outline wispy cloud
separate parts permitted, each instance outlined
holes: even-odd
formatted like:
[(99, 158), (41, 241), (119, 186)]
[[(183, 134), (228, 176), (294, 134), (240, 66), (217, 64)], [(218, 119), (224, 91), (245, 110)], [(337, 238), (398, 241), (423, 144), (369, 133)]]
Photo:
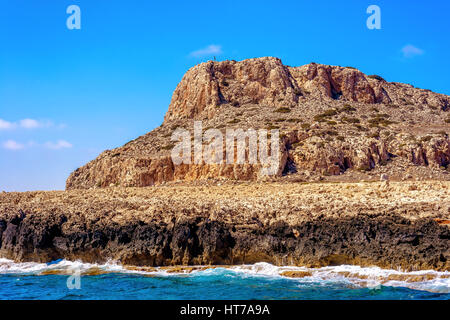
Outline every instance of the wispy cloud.
[(64, 140), (58, 140), (56, 143), (52, 142), (46, 142), (44, 145), (45, 148), (56, 150), (68, 148), (72, 148), (72, 144)]
[(24, 145), (17, 142), (13, 140), (8, 140), (3, 143), (3, 148), (10, 150), (17, 151), (15, 150), (20, 150), (24, 148)]
[(413, 57), (422, 55), (425, 53), (424, 50), (410, 44), (406, 45), (401, 49), (401, 50), (405, 58), (413, 58)]
[(18, 122), (13, 122), (2, 119), (0, 119), (0, 130), (9, 130), (17, 128), (29, 129), (33, 129), (45, 127), (49, 127), (53, 126), (53, 123), (49, 121), (41, 121), (29, 118), (27, 118), (17, 121)]
[(201, 57), (213, 55), (219, 55), (223, 53), (222, 48), (220, 45), (216, 45), (212, 44), (204, 48), (191, 52), (190, 55), (192, 57)]
[(0, 130), (6, 130), (14, 128), (15, 124), (11, 122), (1, 119), (0, 120)]
[(56, 150), (72, 148), (74, 146), (73, 145), (65, 140), (59, 140), (55, 142), (53, 142), (49, 141), (42, 144), (37, 143), (33, 141), (29, 141), (28, 143), (20, 143), (14, 140), (8, 140), (2, 143), (2, 145), (4, 149), (15, 151), (35, 147), (48, 149), (52, 150)]
[(33, 119), (28, 119), (28, 118), (19, 121), (19, 126), (23, 128), (30, 129), (38, 128), (42, 126), (43, 124), (38, 121)]

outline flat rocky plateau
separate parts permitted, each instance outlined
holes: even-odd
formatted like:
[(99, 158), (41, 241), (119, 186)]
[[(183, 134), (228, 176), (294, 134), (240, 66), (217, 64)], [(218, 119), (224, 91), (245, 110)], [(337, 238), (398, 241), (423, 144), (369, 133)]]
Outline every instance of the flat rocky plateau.
[(144, 266), (199, 265), (224, 265), (268, 262), (277, 265), (290, 265), (314, 267), (342, 264), (375, 265), (386, 268), (409, 270), (427, 269), (450, 270), (450, 181), (363, 182), (357, 183), (335, 182), (298, 183), (292, 182), (246, 182), (206, 180), (187, 183), (181, 182), (142, 188), (115, 187), (96, 189), (42, 192), (0, 193), (0, 256), (20, 261), (46, 262), (61, 258), (102, 263), (108, 260), (115, 260), (127, 265)]

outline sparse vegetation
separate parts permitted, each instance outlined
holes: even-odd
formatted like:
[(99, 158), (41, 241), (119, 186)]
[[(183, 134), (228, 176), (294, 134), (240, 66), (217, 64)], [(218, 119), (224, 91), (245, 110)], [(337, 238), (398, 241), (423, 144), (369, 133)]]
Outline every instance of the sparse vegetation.
[(170, 150), (174, 148), (174, 144), (171, 144), (161, 147), (162, 150)]
[(380, 133), (378, 132), (373, 132), (369, 134), (368, 137), (376, 139), (379, 139), (380, 137)]
[(302, 123), (301, 126), (302, 129), (307, 130), (310, 128), (310, 124), (308, 123)]
[(353, 117), (342, 117), (341, 119), (343, 122), (357, 124), (355, 123), (360, 123), (360, 119)]
[(335, 109), (329, 109), (320, 114), (318, 114), (314, 116), (314, 120), (320, 122), (325, 122), (330, 119), (327, 119), (338, 114), (338, 111)]
[(377, 114), (376, 116), (371, 119), (368, 120), (370, 128), (371, 127), (378, 127), (381, 125), (386, 127), (390, 125), (396, 123), (387, 119), (387, 118), (391, 117), (387, 114)]
[(385, 81), (385, 79), (378, 75), (369, 75), (368, 78), (375, 79), (379, 81)]
[(348, 104), (344, 105), (340, 110), (339, 108), (339, 112), (344, 112), (349, 113), (357, 111), (355, 110), (357, 109)]
[(368, 131), (368, 129), (359, 124), (355, 124), (355, 128), (360, 131)]
[(333, 136), (337, 136), (338, 134), (338, 132), (334, 130), (327, 130), (323, 131), (323, 134)]
[(300, 123), (304, 121), (298, 118), (289, 118), (291, 119), (286, 119), (287, 122), (298, 123)]
[(279, 108), (275, 110), (274, 111), (274, 112), (279, 113), (290, 113), (291, 111), (291, 109), (286, 107), (283, 107)]

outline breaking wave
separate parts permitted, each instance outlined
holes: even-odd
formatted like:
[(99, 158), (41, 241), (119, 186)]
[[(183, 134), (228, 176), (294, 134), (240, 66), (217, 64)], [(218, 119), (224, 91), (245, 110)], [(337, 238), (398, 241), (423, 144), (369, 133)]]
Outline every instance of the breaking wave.
[(315, 268), (284, 266), (276, 266), (266, 263), (256, 263), (252, 265), (226, 266), (192, 266), (160, 267), (156, 268), (148, 267), (125, 266), (113, 261), (102, 264), (94, 264), (75, 261), (60, 260), (49, 263), (42, 263), (26, 262), (18, 263), (11, 260), (0, 258), (0, 274), (58, 275), (70, 275), (76, 272), (84, 276), (92, 276), (109, 273), (122, 273), (139, 274), (158, 277), (188, 276), (192, 277), (205, 276), (228, 276), (276, 278), (290, 279), (304, 285), (321, 283), (325, 284), (344, 283), (349, 287), (360, 288), (376, 288), (382, 286), (407, 288), (438, 293), (450, 293), (450, 272), (446, 271), (442, 272), (431, 270), (425, 270), (408, 272), (397, 270), (384, 269), (377, 267), (363, 267), (351, 265), (330, 266), (319, 268)]

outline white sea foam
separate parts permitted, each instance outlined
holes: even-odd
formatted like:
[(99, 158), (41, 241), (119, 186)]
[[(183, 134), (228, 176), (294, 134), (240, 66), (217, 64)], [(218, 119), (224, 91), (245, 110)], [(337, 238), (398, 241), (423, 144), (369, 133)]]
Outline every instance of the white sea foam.
[[(220, 268), (186, 268), (182, 269), (152, 268), (133, 268), (125, 267), (113, 261), (102, 264), (94, 264), (63, 260), (51, 264), (28, 262), (18, 263), (11, 260), (0, 258), (0, 274), (71, 274), (76, 271), (86, 275), (104, 273), (126, 273), (141, 274), (166, 277), (191, 274), (192, 276), (215, 275), (225, 272), (246, 277), (284, 278), (299, 282), (299, 284), (316, 283), (345, 283), (352, 287), (360, 287), (379, 288), (380, 285), (396, 287), (403, 287), (441, 293), (450, 293), (450, 271), (440, 272), (432, 270), (426, 270), (407, 272), (396, 270), (383, 269), (378, 267), (363, 267), (351, 265), (330, 266), (319, 268), (284, 266), (279, 267), (268, 263), (256, 263), (252, 265), (243, 265)], [(296, 272), (301, 273), (301, 277), (288, 277), (286, 272)]]

